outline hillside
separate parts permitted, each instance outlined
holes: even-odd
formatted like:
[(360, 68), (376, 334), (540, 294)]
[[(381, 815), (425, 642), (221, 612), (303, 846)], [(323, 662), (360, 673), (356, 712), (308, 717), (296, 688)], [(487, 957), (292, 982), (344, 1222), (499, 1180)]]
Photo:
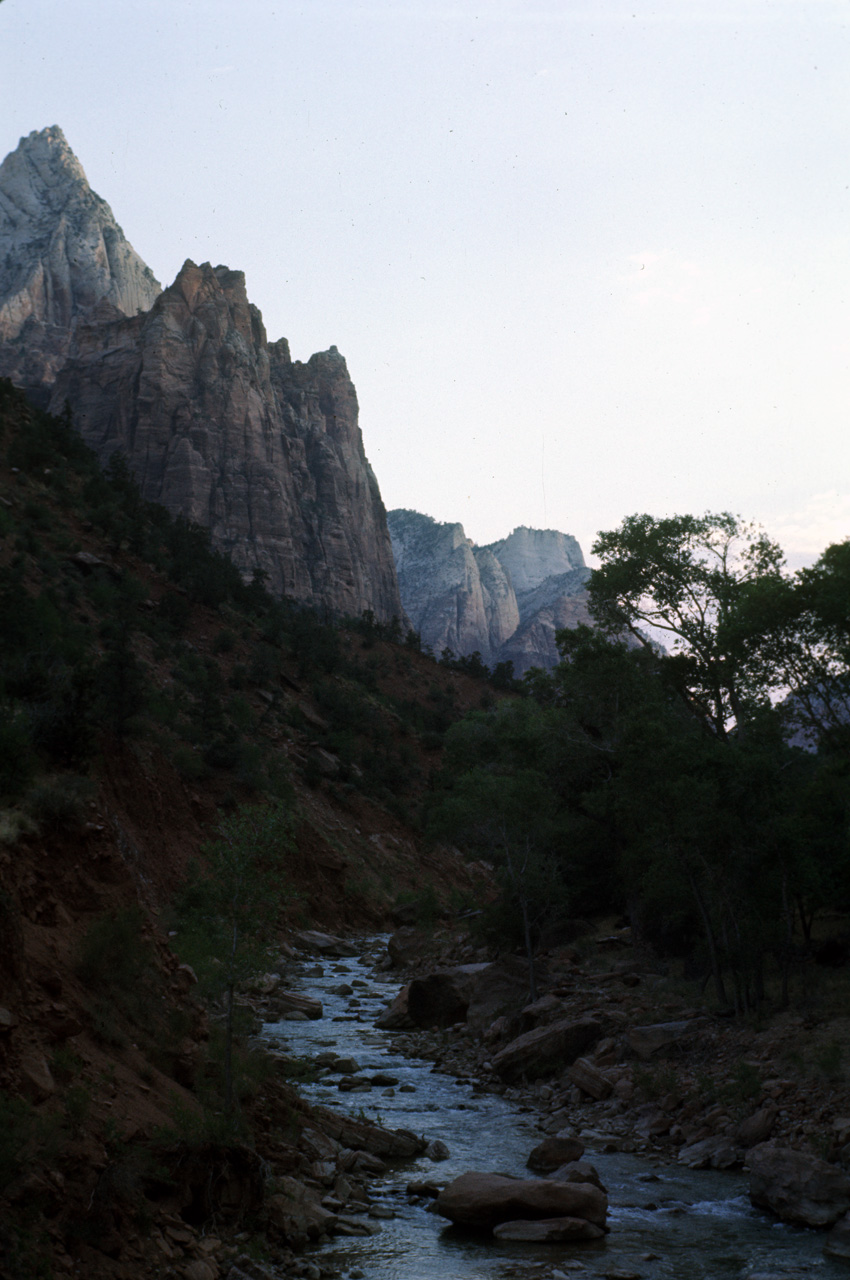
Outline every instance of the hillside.
[[(208, 1147), (219, 1071), (216, 1032), (169, 940), (174, 895), (221, 819), (246, 807), (282, 803), (296, 824), (281, 928), (378, 929), (400, 913), (455, 907), (480, 893), (481, 881), (452, 849), (424, 849), (415, 831), (420, 800), (439, 759), (443, 731), (457, 716), (495, 696), (481, 681), (439, 665), (368, 615), (336, 629), (243, 579), (224, 557), (209, 550), (207, 534), (144, 502), (119, 461), (107, 476), (67, 423), (34, 408), (5, 380), (0, 383), (0, 654), (4, 715), (0, 729), (0, 1162), (0, 1273), (18, 1277), (68, 1274), (81, 1260), (88, 1277), (160, 1275), (161, 1256), (150, 1243), (156, 1224), (188, 1194), (181, 1180), (202, 1147), (212, 1162), (239, 1161), (227, 1142)], [(283, 1081), (245, 1084), (244, 1125), (253, 1107), (289, 1112), (298, 1105)], [(119, 1242), (128, 1232), (139, 1240), (129, 1261)]]

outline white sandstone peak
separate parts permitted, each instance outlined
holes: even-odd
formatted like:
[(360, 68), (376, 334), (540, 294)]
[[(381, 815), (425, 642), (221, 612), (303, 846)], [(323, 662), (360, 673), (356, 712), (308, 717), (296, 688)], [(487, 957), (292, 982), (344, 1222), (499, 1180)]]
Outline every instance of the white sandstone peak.
[[(27, 327), (28, 381), (50, 382), (78, 321), (104, 300), (128, 316), (149, 309), (162, 288), (125, 237), (108, 204), (91, 189), (83, 169), (58, 125), (28, 134), (0, 166), (0, 340), (13, 344)], [(17, 352), (6, 351), (3, 363), (14, 365)], [(34, 357), (43, 350), (43, 368)]]

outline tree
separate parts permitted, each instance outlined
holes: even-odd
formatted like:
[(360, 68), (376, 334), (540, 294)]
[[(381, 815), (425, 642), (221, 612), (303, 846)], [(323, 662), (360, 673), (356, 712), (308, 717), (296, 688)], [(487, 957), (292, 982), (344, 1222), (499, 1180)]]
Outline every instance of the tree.
[(499, 904), (501, 941), (519, 932), (528, 962), (531, 1000), (537, 999), (534, 953), (537, 932), (565, 898), (556, 855), (556, 795), (546, 774), (548, 729), (546, 713), (529, 701), (503, 703), (490, 712), (474, 713), (451, 727), (447, 735), (443, 787), (429, 817), (432, 833), (447, 836), (492, 859), (502, 891)]
[(234, 1027), (234, 997), (238, 986), (262, 968), (268, 948), (273, 939), (285, 893), (285, 858), (294, 845), (292, 815), (281, 801), (273, 805), (245, 805), (218, 825), (217, 838), (204, 845), (205, 869), (194, 867), (177, 904), (179, 953), (196, 964), (225, 999), (225, 1037), (224, 1064), (226, 1113), (231, 1114), (234, 1106), (232, 1058)]
[(672, 645), (679, 691), (693, 712), (705, 720), (719, 737), (724, 737), (733, 721), (741, 731), (749, 708), (764, 702), (768, 696), (761, 663), (748, 663), (738, 615), (740, 600), (752, 582), (781, 580), (782, 551), (758, 528), (726, 512), (698, 517), (688, 515), (657, 519), (645, 514), (628, 517), (617, 530), (600, 534), (592, 549), (602, 562), (589, 582), (592, 615), (608, 634), (629, 633), (644, 647), (653, 643), (645, 628), (658, 632)]
[(760, 663), (764, 679), (776, 690), (790, 695), (784, 705), (788, 720), (804, 729), (809, 744), (830, 735), (845, 736), (850, 728), (850, 540), (830, 545), (813, 566), (802, 569), (794, 577), (768, 578), (749, 583), (741, 597), (738, 613), (739, 634), (751, 667)]

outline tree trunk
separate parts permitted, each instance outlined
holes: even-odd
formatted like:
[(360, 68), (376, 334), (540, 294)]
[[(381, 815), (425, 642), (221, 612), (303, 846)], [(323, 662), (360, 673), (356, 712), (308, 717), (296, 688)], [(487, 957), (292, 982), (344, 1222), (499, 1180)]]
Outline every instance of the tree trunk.
[(521, 889), (520, 898), (523, 919), (524, 935), (529, 974), (530, 999), (533, 1004), (537, 999), (536, 978), (530, 924), (528, 916), (528, 905), (525, 893)]
[(230, 982), (227, 989), (227, 1004), (224, 1051), (225, 1095), (225, 1109), (228, 1116), (232, 1113), (233, 1105), (232, 1053), (233, 1025), (234, 984)]
[(728, 1007), (728, 998), (726, 993), (719, 962), (716, 942), (707, 909), (693, 874), (688, 871), (688, 877), (697, 907), (702, 919), (709, 950), (712, 973), (717, 996), (723, 1007)]

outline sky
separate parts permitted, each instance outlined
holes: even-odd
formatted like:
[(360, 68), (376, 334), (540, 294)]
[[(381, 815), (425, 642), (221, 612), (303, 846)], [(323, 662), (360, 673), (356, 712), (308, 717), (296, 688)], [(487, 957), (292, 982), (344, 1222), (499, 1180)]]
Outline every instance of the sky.
[(388, 509), (403, 506), (458, 523), (481, 545), (524, 525), (573, 533), (588, 556), (596, 535), (638, 511), (657, 516), (727, 510), (762, 523), (795, 569), (850, 532), (850, 0), (292, 0), (75, 0), (5, 0), (0, 5), (0, 157), (30, 132), (57, 123), (134, 247), (166, 286), (187, 258), (242, 269), (271, 339), (287, 336), (296, 360), (337, 345), (357, 387), (364, 444)]

